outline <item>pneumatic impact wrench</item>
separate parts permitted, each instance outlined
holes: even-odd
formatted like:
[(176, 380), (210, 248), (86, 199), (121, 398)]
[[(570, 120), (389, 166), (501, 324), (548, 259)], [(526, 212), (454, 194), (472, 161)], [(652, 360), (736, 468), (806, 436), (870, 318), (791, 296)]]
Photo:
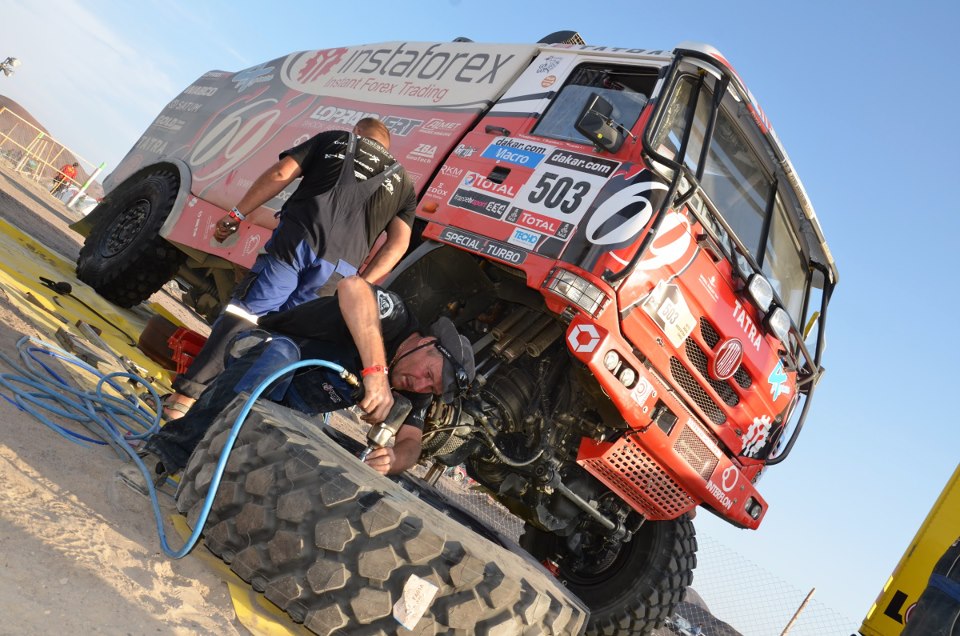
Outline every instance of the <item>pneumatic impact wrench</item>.
[(363, 462), (373, 450), (386, 446), (393, 438), (412, 410), (412, 403), (403, 395), (393, 392), (394, 402), (386, 418), (383, 422), (371, 426), (367, 433), (367, 446), (358, 458)]

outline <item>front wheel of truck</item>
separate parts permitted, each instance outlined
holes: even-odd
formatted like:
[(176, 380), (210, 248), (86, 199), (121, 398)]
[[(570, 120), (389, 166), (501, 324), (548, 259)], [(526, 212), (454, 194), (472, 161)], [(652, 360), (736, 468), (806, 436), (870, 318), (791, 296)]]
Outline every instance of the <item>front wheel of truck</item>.
[(111, 209), (92, 230), (81, 248), (77, 264), (78, 278), (92, 287), (103, 297), (121, 307), (131, 307), (145, 300), (171, 279), (187, 256), (159, 235), (159, 231), (172, 209), (178, 193), (179, 179), (176, 172), (169, 168), (158, 168), (122, 185), (105, 203)]
[(668, 618), (676, 605), (683, 600), (686, 589), (692, 582), (697, 546), (694, 527), (687, 515), (674, 520), (645, 522), (628, 543), (607, 542), (600, 536), (582, 535), (575, 551), (570, 549), (568, 540), (536, 529), (528, 525), (520, 541), (521, 545), (537, 558), (555, 560), (558, 565), (558, 579), (588, 606), (591, 614), (586, 633), (592, 635), (646, 635)]

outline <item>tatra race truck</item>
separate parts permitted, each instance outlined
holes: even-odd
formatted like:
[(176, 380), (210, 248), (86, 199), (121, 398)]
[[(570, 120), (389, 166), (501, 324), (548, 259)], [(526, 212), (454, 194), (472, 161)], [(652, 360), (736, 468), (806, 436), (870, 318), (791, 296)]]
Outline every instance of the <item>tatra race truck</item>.
[[(213, 240), (214, 225), (281, 152), (326, 129), (349, 129), (362, 117), (377, 117), (392, 131), (391, 151), (415, 180), (419, 198), (414, 246), (384, 284), (406, 299), (422, 325), (447, 315), (473, 343), (479, 374), (467, 394), (451, 405), (436, 401), (427, 416), (421, 462), (466, 467), (469, 476), (523, 523), (519, 542), (484, 529), (413, 477), (375, 478), (345, 448), (349, 443), (275, 404), (258, 404), (238, 440), (205, 531), (207, 545), (268, 598), (316, 633), (392, 633), (406, 619), (422, 633), (543, 633), (646, 634), (665, 621), (691, 582), (697, 548), (692, 518), (699, 507), (740, 528), (757, 529), (770, 506), (757, 484), (764, 470), (787, 459), (799, 436), (821, 376), (827, 306), (839, 276), (814, 209), (768, 118), (727, 59), (711, 46), (688, 42), (667, 51), (587, 45), (573, 32), (560, 32), (532, 45), (395, 42), (297, 52), (242, 71), (205, 73), (167, 105), (105, 182), (106, 199), (76, 227), (87, 237), (76, 265), (80, 279), (117, 304), (131, 307), (174, 279), (188, 287), (185, 300), (210, 317), (229, 296), (238, 268), (249, 267), (270, 234), (247, 223), (224, 245)], [(214, 424), (182, 477), (177, 506), (194, 523), (228, 424)], [(415, 576), (437, 588), (418, 619), (397, 617)], [(293, 185), (265, 206), (281, 211)]]

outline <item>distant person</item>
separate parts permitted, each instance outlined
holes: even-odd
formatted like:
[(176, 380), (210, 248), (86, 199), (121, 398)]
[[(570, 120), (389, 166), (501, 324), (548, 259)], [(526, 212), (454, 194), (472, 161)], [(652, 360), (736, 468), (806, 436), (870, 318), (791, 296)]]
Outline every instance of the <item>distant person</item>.
[[(222, 314), (215, 322), (206, 343), (185, 373), (178, 376), (173, 383), (174, 393), (166, 398), (163, 411), (167, 420), (182, 417), (210, 383), (223, 369), (225, 349), (232, 336), (257, 324), (258, 317), (279, 310), (288, 310), (315, 298), (332, 295), (339, 280), (356, 274), (379, 235), (386, 230), (386, 241), (361, 276), (372, 284), (390, 272), (408, 248), (415, 214), (416, 200), (413, 181), (388, 151), (390, 144), (389, 130), (376, 118), (363, 118), (352, 131), (327, 131), (281, 153), (279, 162), (258, 177), (234, 209), (216, 223), (215, 239), (221, 242), (236, 232), (242, 220), (269, 228), (280, 222), (247, 276), (238, 285)], [(258, 209), (301, 175), (303, 180), (276, 216)]]
[(59, 196), (61, 192), (68, 188), (72, 184), (76, 178), (78, 173), (77, 169), (79, 165), (78, 161), (73, 163), (62, 166), (53, 181), (53, 186), (50, 192), (55, 196)]

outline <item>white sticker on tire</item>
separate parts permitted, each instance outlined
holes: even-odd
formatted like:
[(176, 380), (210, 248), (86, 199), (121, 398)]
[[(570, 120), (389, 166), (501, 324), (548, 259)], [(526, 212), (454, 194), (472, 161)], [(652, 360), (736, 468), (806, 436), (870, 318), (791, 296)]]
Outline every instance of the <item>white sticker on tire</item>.
[(439, 588), (432, 583), (414, 574), (405, 582), (401, 598), (393, 605), (393, 616), (402, 626), (409, 630), (413, 630), (428, 608)]

